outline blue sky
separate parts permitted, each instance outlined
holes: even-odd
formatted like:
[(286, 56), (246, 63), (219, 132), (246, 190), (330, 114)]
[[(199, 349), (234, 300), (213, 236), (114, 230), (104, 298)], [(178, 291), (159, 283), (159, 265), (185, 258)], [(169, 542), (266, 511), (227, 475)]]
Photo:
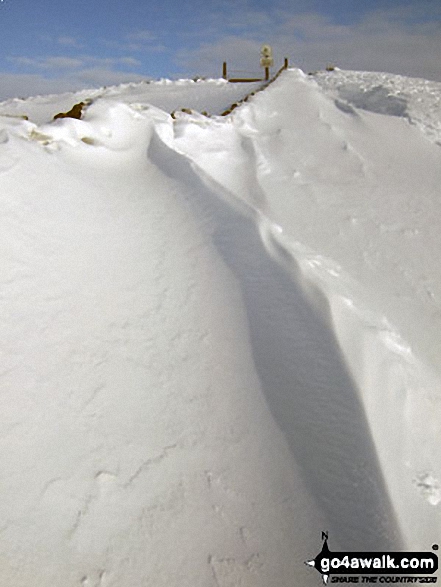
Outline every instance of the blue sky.
[(292, 64), (308, 71), (322, 69), (329, 63), (348, 69), (387, 71), (441, 81), (441, 0), (422, 0), (410, 2), (398, 0), (366, 0), (362, 3), (351, 0), (277, 0), (273, 2), (258, 0), (188, 0), (184, 2), (139, 0), (1, 0), (0, 5), (0, 28), (2, 52), (0, 59), (0, 98), (62, 91), (148, 78), (199, 76), (220, 76), (222, 60), (227, 60), (231, 70), (255, 73), (259, 72), (259, 49), (262, 43), (273, 44), (277, 65), (287, 56)]

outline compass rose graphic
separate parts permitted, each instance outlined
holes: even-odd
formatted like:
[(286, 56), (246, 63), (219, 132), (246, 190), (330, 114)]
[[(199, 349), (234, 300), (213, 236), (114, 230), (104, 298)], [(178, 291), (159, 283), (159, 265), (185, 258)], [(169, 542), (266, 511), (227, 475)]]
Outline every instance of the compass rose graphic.
[(322, 537), (323, 543), (322, 548), (319, 554), (313, 559), (304, 562), (306, 565), (314, 568), (322, 574), (323, 585), (327, 585), (329, 578), (329, 574), (323, 573), (321, 569), (321, 562), (322, 558), (329, 558), (330, 554), (331, 554), (328, 545), (328, 532), (322, 532)]

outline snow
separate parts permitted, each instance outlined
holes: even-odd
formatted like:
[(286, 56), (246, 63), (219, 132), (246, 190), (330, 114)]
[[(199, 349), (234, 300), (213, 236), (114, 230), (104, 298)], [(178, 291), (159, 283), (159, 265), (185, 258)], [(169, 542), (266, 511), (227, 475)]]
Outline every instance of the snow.
[[(257, 86), (233, 85), (220, 80), (131, 84), (99, 91), (0, 103), (1, 285), (1, 380), (0, 583), (17, 586), (200, 587), (316, 585), (320, 577), (303, 563), (319, 552), (321, 531), (329, 530), (332, 550), (429, 550), (440, 536), (440, 478), (441, 280), (438, 269), (441, 162), (440, 84), (385, 74), (336, 71), (311, 77), (292, 69), (225, 117), (215, 116)], [(51, 122), (53, 115), (86, 98), (91, 100), (82, 120), (64, 119)], [(181, 107), (207, 111), (214, 116), (178, 112), (174, 120), (168, 113)]]
[(320, 86), (335, 98), (339, 107), (345, 103), (369, 111), (397, 116), (402, 116), (407, 118), (411, 124), (416, 125), (429, 138), (439, 144), (441, 136), (441, 83), (432, 81), (389, 74), (368, 72), (339, 71), (330, 75), (320, 71), (315, 77)]
[(41, 96), (26, 99), (14, 98), (0, 103), (0, 116), (15, 117), (26, 116), (33, 122), (39, 125), (52, 121), (54, 115), (68, 111), (76, 103), (83, 102), (92, 102), (103, 98), (107, 100), (125, 104), (148, 103), (170, 113), (181, 108), (193, 109), (201, 112), (206, 111), (211, 114), (219, 114), (248, 93), (256, 90), (262, 85), (258, 83), (244, 84), (230, 84), (223, 79), (193, 80), (179, 80), (175, 82), (165, 79), (156, 82), (129, 83), (118, 86), (91, 89), (59, 95)]

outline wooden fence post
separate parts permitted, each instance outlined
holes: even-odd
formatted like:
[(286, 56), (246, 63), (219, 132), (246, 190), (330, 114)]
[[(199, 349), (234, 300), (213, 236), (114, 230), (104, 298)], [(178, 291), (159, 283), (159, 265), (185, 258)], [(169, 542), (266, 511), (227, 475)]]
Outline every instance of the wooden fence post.
[(287, 69), (288, 69), (289, 65), (288, 58), (285, 57), (284, 62), (284, 68)]
[(265, 81), (268, 81), (269, 79), (269, 67), (265, 67)]
[(227, 80), (227, 62), (223, 62), (223, 71), (222, 75), (223, 79)]

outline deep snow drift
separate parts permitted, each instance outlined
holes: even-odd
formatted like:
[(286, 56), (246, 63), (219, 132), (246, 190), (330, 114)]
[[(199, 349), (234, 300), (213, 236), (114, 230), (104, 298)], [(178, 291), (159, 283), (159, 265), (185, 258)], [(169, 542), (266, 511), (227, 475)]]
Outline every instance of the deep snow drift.
[(221, 82), (162, 84), (162, 110), (152, 105), (151, 84), (125, 86), (96, 96), (81, 121), (67, 119), (49, 123), (54, 113), (68, 109), (80, 94), (0, 103), (0, 136), (2, 373), (1, 414), (0, 582), (16, 586), (199, 587), (318, 585), (319, 575), (302, 563), (319, 551), (321, 530), (329, 530), (332, 550), (429, 550), (440, 536), (440, 310), (441, 282), (438, 269), (441, 170), (440, 113), (433, 94), (441, 85), (391, 76), (337, 72), (314, 79), (292, 69), (226, 118), (180, 113), (174, 121), (167, 112), (177, 107), (200, 108), (216, 114), (250, 89)]

